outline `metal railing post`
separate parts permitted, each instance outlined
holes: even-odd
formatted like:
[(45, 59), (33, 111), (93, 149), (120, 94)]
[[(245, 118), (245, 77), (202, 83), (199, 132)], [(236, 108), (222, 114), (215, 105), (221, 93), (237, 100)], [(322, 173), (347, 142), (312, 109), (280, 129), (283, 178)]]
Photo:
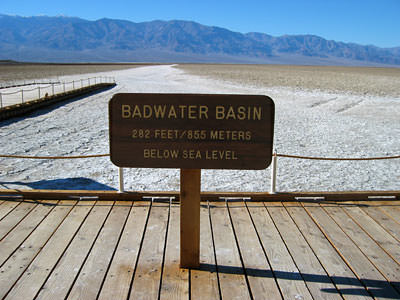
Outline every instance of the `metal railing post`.
[(272, 157), (271, 172), (271, 179), (270, 194), (276, 194), (276, 182), (277, 164), (277, 154), (276, 150), (275, 150)]
[(124, 177), (123, 168), (119, 167), (119, 193), (123, 193), (124, 191)]
[(21, 89), (21, 98), (23, 104), (24, 102), (24, 100), (23, 89)]
[(0, 108), (3, 108), (3, 104), (2, 95), (0, 92)]
[(40, 86), (38, 86), (38, 99), (42, 98), (39, 96), (41, 96), (40, 91)]

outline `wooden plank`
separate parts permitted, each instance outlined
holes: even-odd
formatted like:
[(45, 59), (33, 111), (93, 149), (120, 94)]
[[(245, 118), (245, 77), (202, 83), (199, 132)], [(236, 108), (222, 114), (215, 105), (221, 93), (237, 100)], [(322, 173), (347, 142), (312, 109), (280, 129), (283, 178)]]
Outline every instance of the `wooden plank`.
[[(354, 242), (343, 232), (342, 228), (335, 223), (328, 213), (328, 206), (325, 210), (318, 206), (316, 207), (307, 206), (306, 209), (320, 227), (324, 234), (336, 249), (341, 256), (372, 295), (374, 297), (378, 299), (395, 299), (400, 296), (396, 291), (387, 281), (382, 275), (360, 250)], [(332, 206), (329, 208), (336, 208)]]
[(39, 299), (51, 299), (64, 299), (73, 283), (97, 236), (112, 206), (113, 202), (101, 202), (101, 205), (98, 201), (84, 222), (69, 246), (46, 281), (37, 297)]
[(183, 268), (199, 268), (200, 236), (200, 200), (201, 178), (201, 169), (181, 169), (180, 172), (180, 248), (180, 266)]
[(258, 238), (257, 234), (245, 205), (244, 202), (238, 202), (232, 203), (227, 201), (234, 231), (239, 247), (245, 270), (248, 280), (253, 299), (265, 299), (265, 295), (267, 295), (272, 299), (280, 299), (282, 298), (268, 261)]
[(143, 237), (150, 206), (149, 202), (136, 202), (132, 207), (125, 227), (116, 251), (107, 274), (99, 296), (99, 300), (118, 299), (127, 299), (133, 275), (136, 268), (137, 259), (140, 252), (141, 242)]
[[(365, 212), (389, 233), (398, 241), (400, 241), (400, 214), (397, 220), (389, 215), (390, 214), (386, 213), (384, 209), (382, 209), (383, 205), (380, 205), (376, 206), (360, 206), (363, 211)], [(390, 208), (391, 211), (394, 208)]]
[[(201, 193), (201, 199), (205, 201), (208, 200), (213, 201), (219, 198), (239, 197), (240, 198), (250, 198), (255, 201), (297, 201), (297, 197), (305, 197), (310, 198), (321, 197), (328, 201), (359, 200), (369, 200), (368, 196), (394, 196), (400, 199), (400, 191), (370, 191), (364, 192), (360, 191), (350, 192), (328, 192), (324, 191), (316, 192), (280, 192), (276, 194), (271, 194), (267, 192), (221, 192), (212, 191)], [(174, 197), (179, 200), (179, 191), (133, 191), (121, 193), (117, 191), (99, 191), (77, 190), (24, 190), (0, 189), (0, 195), (21, 195), (26, 199), (37, 199), (41, 200), (45, 199), (68, 200), (73, 196), (77, 197), (84, 196), (96, 196), (100, 200), (141, 200), (147, 197)]]
[(310, 247), (309, 246), (296, 225), (290, 217), (284, 207), (267, 207), (268, 210), (290, 253), (306, 284), (313, 297), (317, 299), (341, 299), (341, 297), (335, 286)]
[[(365, 232), (362, 226), (367, 226), (365, 230), (368, 231), (372, 231), (376, 233), (384, 234), (383, 229), (379, 230), (375, 229), (370, 224), (379, 226), (357, 207), (350, 207), (342, 209), (340, 208), (328, 207), (327, 210), (344, 231), (375, 266), (385, 277), (389, 281), (396, 287), (400, 293), (400, 267), (393, 258), (388, 255), (375, 241), (372, 237)], [(388, 246), (392, 251), (396, 251), (393, 246), (395, 245), (396, 241), (392, 238), (392, 240), (387, 240), (388, 244), (394, 240), (393, 244)], [(357, 223), (352, 219), (352, 215), (358, 218)], [(360, 225), (356, 224), (361, 221)], [(385, 240), (386, 236), (381, 240)], [(369, 224), (368, 222), (374, 222)], [(391, 236), (386, 233), (389, 237)]]
[(318, 227), (298, 202), (284, 204), (287, 210), (295, 222), (310, 246), (311, 246), (314, 252), (343, 297), (346, 299), (370, 299), (372, 298), (362, 284), (332, 246)]
[(36, 203), (32, 203), (22, 202), (3, 218), (0, 222), (0, 240), (1, 240), (22, 220), (28, 215), (30, 211), (34, 209), (37, 205)]
[(191, 292), (191, 299), (207, 300), (212, 299), (220, 299), (220, 296), (218, 286), (217, 269), (215, 261), (214, 250), (210, 222), (210, 216), (208, 206), (208, 202), (207, 205), (201, 205), (200, 212), (201, 221), (200, 243), (200, 265), (199, 269), (190, 270), (191, 284), (190, 288)]
[[(382, 248), (400, 265), (400, 242), (393, 237), (390, 233), (385, 230), (383, 226), (377, 221), (370, 217), (365, 211), (360, 208), (356, 209), (357, 208), (351, 209), (344, 208), (345, 210), (360, 227)], [(398, 226), (394, 226), (394, 229), (400, 230), (400, 223)], [(385, 219), (381, 220), (385, 222)]]
[(170, 218), (168, 228), (168, 234), (166, 243), (165, 258), (163, 270), (162, 282), (160, 292), (160, 299), (189, 299), (189, 270), (184, 268), (180, 268), (179, 258), (180, 260), (180, 253), (179, 242), (178, 244), (180, 229), (179, 231), (180, 213), (179, 214), (180, 206), (175, 204), (170, 206)]
[(154, 202), (152, 205), (143, 243), (136, 270), (134, 275), (134, 279), (130, 295), (130, 299), (158, 299), (160, 284), (164, 250), (166, 233), (168, 222), (169, 204), (160, 202)]
[(116, 248), (122, 231), (131, 208), (132, 203), (117, 203), (112, 208), (88, 256), (69, 294), (67, 299), (96, 299)]
[[(263, 203), (247, 202), (246, 203), (266, 254), (271, 265), (284, 299), (313, 299), (300, 273), (295, 264), (270, 216)], [(269, 203), (266, 205), (275, 205)], [(279, 203), (279, 207), (283, 204)]]
[(30, 214), (19, 223), (1, 242), (0, 265), (2, 265), (15, 250), (23, 242), (51, 211), (54, 208), (58, 201), (53, 200), (49, 200), (43, 202), (35, 207)]
[(228, 213), (225, 203), (217, 203), (216, 201), (210, 209), (212, 229), (214, 238), (217, 269), (219, 276), (221, 296), (224, 299), (251, 299), (251, 295), (247, 284), (243, 267), (240, 258)]
[(64, 219), (63, 223), (59, 226), (54, 234), (18, 280), (5, 299), (26, 299), (24, 300), (34, 299), (36, 294), (37, 294), (59, 259), (72, 239), (85, 218), (90, 211), (95, 202), (79, 203), (74, 207), (68, 216)]
[(35, 257), (42, 249), (45, 246), (49, 239), (64, 220), (64, 219), (71, 211), (76, 203), (76, 202), (67, 201), (67, 203), (61, 201), (41, 223), (34, 231), (0, 268), (0, 300), (4, 297), (18, 279), (25, 271)]
[(0, 207), (0, 221), (3, 218), (18, 205), (22, 202), (16, 201), (4, 201), (2, 205)]
[[(378, 209), (382, 210), (382, 211), (394, 221), (399, 224), (400, 224), (400, 204), (393, 205), (386, 205), (384, 202)], [(395, 227), (398, 228), (398, 225)]]

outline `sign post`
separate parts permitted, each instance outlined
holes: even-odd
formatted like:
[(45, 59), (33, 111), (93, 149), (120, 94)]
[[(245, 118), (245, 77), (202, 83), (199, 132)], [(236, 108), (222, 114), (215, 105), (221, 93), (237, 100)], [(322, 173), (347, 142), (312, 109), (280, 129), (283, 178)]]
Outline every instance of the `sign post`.
[(264, 169), (268, 167), (272, 159), (274, 120), (274, 103), (269, 97), (260, 95), (223, 95), (189, 94), (115, 94), (109, 103), (110, 145), (111, 162), (120, 167), (143, 168), (181, 168), (180, 206), (181, 218), (180, 230), (181, 234), (181, 268), (199, 268), (200, 230), (200, 195), (201, 169), (239, 169), (243, 170)]
[(199, 260), (200, 250), (200, 197), (201, 175), (201, 169), (181, 169), (180, 172), (180, 248), (180, 266), (183, 268), (198, 268), (200, 264)]

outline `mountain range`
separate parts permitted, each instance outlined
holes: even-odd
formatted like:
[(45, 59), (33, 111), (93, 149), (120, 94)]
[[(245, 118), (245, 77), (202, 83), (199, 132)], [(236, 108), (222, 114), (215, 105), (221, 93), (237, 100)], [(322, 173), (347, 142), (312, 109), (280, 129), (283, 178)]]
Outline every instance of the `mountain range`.
[(169, 62), (250, 63), (304, 64), (321, 65), (363, 65), (376, 66), (383, 65), (400, 66), (400, 47), (390, 48), (381, 48), (371, 45), (360, 45), (329, 40), (313, 35), (287, 35), (276, 37), (263, 33), (238, 33), (223, 28), (203, 25), (190, 21), (156, 21), (136, 23), (128, 21), (111, 19), (103, 19), (92, 21), (71, 17), (50, 17), (46, 16), (28, 17), (0, 15), (0, 60), (9, 60), (39, 62)]

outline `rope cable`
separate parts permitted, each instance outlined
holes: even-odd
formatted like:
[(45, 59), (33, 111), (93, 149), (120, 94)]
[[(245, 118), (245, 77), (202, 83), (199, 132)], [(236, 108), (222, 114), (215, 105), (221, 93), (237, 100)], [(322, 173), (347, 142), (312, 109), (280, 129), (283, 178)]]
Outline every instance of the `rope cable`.
[[(297, 155), (293, 155), (283, 154), (277, 153), (276, 156), (281, 157), (299, 159), (319, 160), (342, 161), (360, 161), (379, 160), (396, 159), (400, 159), (400, 155), (395, 156), (381, 157), (377, 157), (355, 158), (349, 158), (317, 157), (303, 156)], [(16, 155), (0, 155), (0, 158), (7, 158), (30, 159), (80, 159), (87, 158), (106, 157), (111, 155), (109, 154), (96, 154), (92, 155), (88, 155), (66, 156), (38, 156)]]
[(89, 155), (69, 156), (35, 156), (15, 155), (0, 155), (0, 158), (9, 158), (28, 159), (48, 159), (52, 160), (61, 159), (74, 159), (89, 158), (104, 157), (111, 156), (108, 154), (96, 154), (94, 155)]
[(396, 159), (400, 158), (400, 155), (395, 156), (381, 157), (376, 157), (356, 158), (344, 158), (324, 157), (315, 157), (305, 156), (295, 155), (279, 154), (275, 154), (280, 157), (299, 159), (317, 160), (321, 160), (340, 161), (359, 161), (378, 160), (392, 159)]

